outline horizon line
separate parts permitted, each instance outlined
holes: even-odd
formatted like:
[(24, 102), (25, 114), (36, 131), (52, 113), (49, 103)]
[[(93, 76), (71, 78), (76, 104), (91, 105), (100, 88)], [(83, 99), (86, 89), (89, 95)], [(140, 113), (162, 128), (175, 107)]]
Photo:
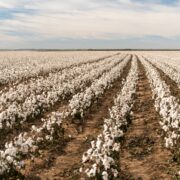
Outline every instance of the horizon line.
[(177, 48), (173, 49), (169, 48), (171, 49), (161, 48), (143, 48), (145, 49), (139, 48), (111, 48), (113, 49), (109, 48), (87, 48), (83, 49), (79, 48), (75, 49), (77, 48), (57, 48), (53, 49), (49, 48), (33, 48), (23, 49), (19, 48), (21, 49), (0, 49), (0, 51), (180, 51), (180, 47), (179, 49)]

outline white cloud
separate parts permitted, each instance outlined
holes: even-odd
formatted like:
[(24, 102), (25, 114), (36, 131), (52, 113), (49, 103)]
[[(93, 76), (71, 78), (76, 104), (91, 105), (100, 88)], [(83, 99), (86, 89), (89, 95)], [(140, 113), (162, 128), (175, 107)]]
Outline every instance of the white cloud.
[(180, 36), (180, 25), (177, 21), (180, 17), (180, 6), (166, 6), (159, 4), (148, 3), (148, 6), (142, 3), (135, 3), (130, 0), (114, 0), (114, 2), (109, 0), (68, 0), (64, 1), (54, 0), (50, 1), (46, 0), (26, 0), (28, 1), (8, 0), (4, 4), (0, 1), (0, 8), (4, 7), (5, 8), (21, 7), (27, 9), (36, 10), (36, 13), (13, 13), (14, 18), (10, 19), (0, 20), (0, 34), (9, 31), (19, 32), (16, 34), (13, 33), (12, 37), (22, 38), (26, 41), (30, 38), (36, 40), (58, 38), (86, 38), (105, 39), (129, 37), (138, 37), (155, 35), (169, 38)]

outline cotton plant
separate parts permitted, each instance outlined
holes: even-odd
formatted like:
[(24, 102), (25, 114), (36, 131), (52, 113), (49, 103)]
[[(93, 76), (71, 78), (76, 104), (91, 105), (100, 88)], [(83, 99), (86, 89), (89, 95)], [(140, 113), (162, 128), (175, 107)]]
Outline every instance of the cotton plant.
[[(6, 172), (11, 171), (15, 169), (23, 168), (24, 164), (22, 160), (21, 161), (22, 155), (28, 155), (26, 156), (33, 155), (38, 149), (38, 144), (44, 142), (44, 141), (48, 141), (48, 142), (53, 140), (53, 133), (58, 129), (54, 129), (54, 124), (56, 124), (59, 126), (58, 130), (60, 130), (60, 127), (62, 123), (61, 115), (63, 114), (53, 112), (51, 117), (50, 118), (50, 119), (45, 120), (44, 118), (43, 122), (44, 122), (42, 127), (37, 127), (34, 125), (30, 128), (32, 128), (33, 136), (29, 136), (29, 134), (25, 132), (20, 134), (16, 137), (10, 143), (6, 143), (5, 146), (5, 150), (0, 152), (1, 154), (0, 159), (0, 163), (4, 166), (0, 166), (0, 170), (1, 174), (0, 175)], [(46, 134), (41, 133), (45, 130), (46, 130), (50, 133)]]
[(14, 138), (14, 140), (9, 143), (6, 143), (5, 145), (5, 149), (0, 151), (0, 175), (2, 175), (5, 173), (14, 172), (18, 170), (19, 169), (24, 168), (24, 162), (25, 161), (21, 160), (21, 155), (30, 154), (28, 153), (33, 152), (35, 151), (37, 147), (34, 144), (34, 142), (32, 138), (27, 136), (27, 134), (25, 133), (21, 133), (18, 137)]

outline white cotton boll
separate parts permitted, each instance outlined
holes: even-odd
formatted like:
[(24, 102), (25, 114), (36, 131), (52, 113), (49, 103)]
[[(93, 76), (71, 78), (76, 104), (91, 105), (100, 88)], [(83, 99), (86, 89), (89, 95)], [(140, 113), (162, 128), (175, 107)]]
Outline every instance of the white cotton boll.
[(132, 110), (130, 113), (130, 114), (132, 117), (134, 113), (133, 112)]
[(120, 143), (115, 143), (113, 146), (113, 151), (114, 151), (118, 152), (120, 149)]
[(37, 128), (37, 133), (40, 133), (43, 129), (44, 128)]
[(113, 161), (114, 163), (114, 161), (110, 156), (109, 158), (106, 154), (103, 159), (103, 165), (105, 169), (106, 170), (110, 169), (110, 166)]
[(112, 170), (114, 178), (115, 177), (119, 176), (118, 175), (118, 171), (117, 170), (112, 168), (111, 170)]
[(92, 148), (91, 148), (87, 150), (87, 154), (89, 155), (92, 154), (93, 150)]
[(178, 117), (178, 111), (174, 111), (176, 112), (173, 112), (172, 117), (172, 119), (177, 119)]
[(29, 136), (28, 135), (27, 132), (23, 133), (24, 138), (25, 137)]
[(163, 128), (162, 129), (166, 132), (169, 130), (169, 127), (165, 125), (161, 127)]
[(52, 141), (53, 139), (53, 137), (51, 135), (49, 140)]
[(68, 136), (69, 138), (73, 138), (73, 137), (70, 133)]
[(15, 160), (10, 156), (7, 156), (6, 158), (9, 163), (11, 163)]
[(101, 149), (102, 140), (99, 138), (98, 137), (96, 144), (97, 149)]
[(76, 109), (73, 109), (71, 114), (74, 115), (78, 112), (77, 111)]
[(107, 124), (104, 124), (104, 132), (108, 131), (109, 128)]
[(97, 168), (97, 165), (95, 164), (93, 164), (91, 169), (88, 169), (85, 171), (89, 178), (90, 177), (95, 177)]
[(82, 173), (83, 172), (83, 168), (81, 168), (83, 167), (79, 168), (79, 172)]
[(64, 114), (64, 118), (68, 117), (69, 116), (69, 112), (65, 112)]
[(4, 155), (16, 156), (17, 151), (18, 150), (14, 147), (10, 148), (7, 148), (4, 153), (6, 154)]
[(171, 138), (173, 139), (177, 139), (178, 138), (178, 134), (177, 134), (174, 132), (172, 132)]
[(173, 126), (171, 127), (175, 128), (179, 128), (179, 122), (180, 121), (176, 120), (170, 124)]
[(82, 159), (82, 163), (84, 163), (89, 159), (88, 154), (84, 153)]
[(104, 180), (108, 180), (108, 173), (105, 171), (103, 171), (102, 174), (102, 179)]
[(171, 138), (166, 138), (165, 136), (165, 144), (166, 148), (172, 147), (173, 146), (173, 142)]
[(51, 125), (49, 124), (47, 124), (46, 127), (49, 132), (51, 129)]
[(46, 140), (50, 140), (50, 135), (46, 135), (45, 138)]
[(45, 122), (45, 119), (43, 118), (40, 119), (42, 120), (40, 121)]
[(8, 164), (2, 161), (0, 161), (0, 175), (1, 175), (6, 171), (9, 169), (8, 165), (6, 165)]
[(107, 142), (107, 146), (110, 147), (113, 145), (114, 140), (111, 138), (109, 138)]
[(35, 125), (31, 125), (33, 126), (31, 127), (32, 131), (37, 131), (37, 127)]
[(36, 140), (38, 141), (36, 142), (39, 142), (43, 141), (43, 138), (39, 137), (38, 136)]
[(94, 150), (95, 146), (95, 141), (91, 141), (91, 146)]
[(5, 144), (5, 148), (7, 149), (9, 147), (7, 141)]
[(29, 147), (33, 147), (32, 146), (34, 142), (31, 137), (29, 137), (26, 142), (26, 143)]

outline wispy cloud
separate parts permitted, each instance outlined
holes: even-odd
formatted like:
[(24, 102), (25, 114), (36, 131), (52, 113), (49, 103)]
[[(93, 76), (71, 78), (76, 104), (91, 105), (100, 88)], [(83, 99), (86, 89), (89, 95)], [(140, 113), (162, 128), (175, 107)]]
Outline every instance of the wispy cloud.
[[(152, 39), (155, 42), (159, 41), (158, 45), (160, 46), (164, 38), (168, 42), (176, 44), (174, 38), (180, 36), (180, 25), (177, 21), (180, 17), (180, 6), (179, 1), (173, 0), (172, 1), (168, 0), (148, 0), (144, 1), (140, 0), (68, 0), (64, 1), (54, 0), (51, 1), (47, 0), (8, 0), (4, 2), (0, 0), (0, 35), (1, 41), (7, 41), (0, 44), (0, 48), (15, 48), (38, 47), (42, 47), (51, 48), (54, 44), (57, 48), (62, 46), (65, 41), (69, 46), (74, 45), (79, 46), (75, 42), (79, 43), (82, 42), (94, 42), (94, 46), (95, 48), (97, 44), (96, 42), (105, 41), (110, 43), (115, 42), (119, 42), (119, 46), (123, 45), (123, 39), (128, 39), (129, 47), (131, 47), (135, 39), (140, 43), (143, 39), (147, 42), (151, 42)], [(161, 37), (159, 38), (153, 39), (153, 37)]]

